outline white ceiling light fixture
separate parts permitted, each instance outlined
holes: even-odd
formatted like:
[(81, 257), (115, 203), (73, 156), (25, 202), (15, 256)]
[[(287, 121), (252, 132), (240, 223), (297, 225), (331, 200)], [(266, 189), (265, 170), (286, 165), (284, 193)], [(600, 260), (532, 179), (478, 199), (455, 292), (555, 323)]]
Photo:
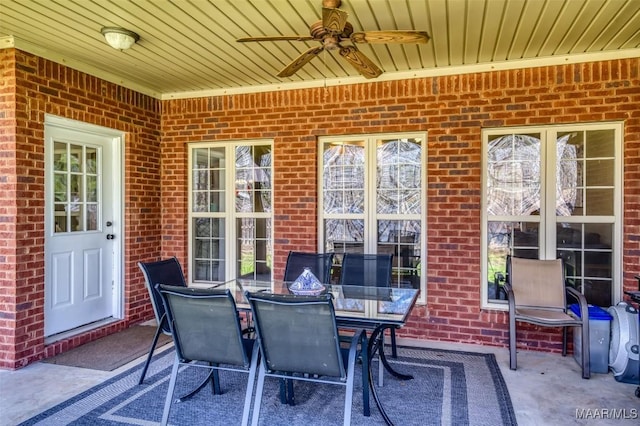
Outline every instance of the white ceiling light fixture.
[(129, 30), (121, 28), (115, 27), (102, 27), (101, 32), (105, 38), (108, 44), (115, 49), (121, 50), (126, 50), (133, 46), (140, 38), (138, 34)]

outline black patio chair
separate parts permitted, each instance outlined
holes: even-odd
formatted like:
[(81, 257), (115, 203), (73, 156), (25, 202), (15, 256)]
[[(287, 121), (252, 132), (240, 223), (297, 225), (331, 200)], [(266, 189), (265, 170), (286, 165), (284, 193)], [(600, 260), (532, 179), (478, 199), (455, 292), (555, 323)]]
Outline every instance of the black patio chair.
[(187, 287), (186, 281), (180, 264), (176, 257), (153, 262), (138, 262), (139, 267), (143, 273), (157, 323), (157, 329), (155, 334), (138, 383), (142, 384), (146, 375), (151, 359), (161, 333), (171, 336), (171, 331), (166, 319), (165, 309), (162, 301), (162, 297), (155, 288), (156, 284), (163, 284), (182, 287)]
[(242, 425), (248, 424), (253, 386), (257, 369), (258, 349), (254, 339), (248, 339), (243, 336), (235, 302), (229, 289), (204, 289), (159, 285), (155, 286), (162, 296), (169, 325), (173, 335), (176, 353), (164, 407), (161, 424), (166, 425), (169, 418), (177, 377), (181, 366), (209, 369), (209, 375), (190, 395), (180, 398), (181, 402), (199, 391), (211, 380), (214, 394), (221, 394), (218, 370), (238, 371), (248, 373), (247, 387), (245, 396)]
[[(393, 254), (373, 254), (351, 253), (345, 253), (343, 257), (340, 279), (340, 285), (352, 286), (375, 287), (377, 291), (376, 298), (380, 298), (384, 295), (380, 291), (380, 289), (389, 289), (388, 297), (390, 298), (392, 279), (392, 270)], [(396, 359), (397, 355), (396, 337), (395, 328), (390, 328), (392, 356)], [(350, 297), (346, 293), (344, 297)]]
[[(262, 360), (258, 373), (258, 379), (251, 424), (258, 425), (261, 401), (265, 377), (273, 377), (289, 381), (296, 381), (300, 380), (345, 386), (344, 425), (350, 424), (355, 367), (359, 343), (362, 351), (363, 411), (365, 416), (369, 416), (369, 394), (367, 338), (363, 330), (356, 330), (347, 349), (341, 349), (332, 300), (330, 293), (320, 296), (300, 296), (245, 292), (245, 297), (250, 303), (259, 342)], [(286, 388), (285, 401), (294, 406), (293, 386)]]
[(305, 268), (309, 268), (312, 273), (324, 284), (330, 283), (330, 275), (334, 253), (320, 253), (300, 252), (290, 251), (286, 263), (283, 281), (290, 282), (294, 281), (298, 278)]

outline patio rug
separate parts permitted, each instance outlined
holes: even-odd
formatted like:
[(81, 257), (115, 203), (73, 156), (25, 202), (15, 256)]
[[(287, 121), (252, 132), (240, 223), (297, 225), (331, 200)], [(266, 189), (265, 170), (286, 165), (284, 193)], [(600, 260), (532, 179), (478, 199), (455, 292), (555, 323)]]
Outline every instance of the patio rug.
[[(96, 340), (42, 361), (47, 363), (105, 371), (111, 371), (139, 357), (148, 353), (156, 330), (156, 325), (136, 325), (124, 330)], [(172, 341), (170, 336), (160, 334), (156, 350), (166, 344)]]
[[(414, 380), (400, 381), (385, 373), (384, 386), (378, 388), (381, 400), (389, 416), (396, 425), (516, 425), (515, 415), (506, 385), (492, 354), (398, 347), (398, 358), (390, 360), (396, 370), (414, 375)], [(143, 385), (137, 385), (141, 364), (106, 381), (22, 423), (22, 425), (124, 425), (156, 425), (161, 418), (174, 352), (170, 351), (156, 355)], [(288, 406), (280, 404), (277, 379), (266, 378), (259, 423), (265, 425), (342, 425), (344, 404), (344, 388), (339, 386), (295, 381), (296, 406)], [(210, 386), (188, 401), (173, 404), (169, 423), (175, 425), (240, 425), (247, 374), (227, 371), (220, 371), (223, 394), (213, 396)], [(362, 415), (362, 392), (360, 374), (356, 374), (351, 425), (382, 425), (384, 422), (372, 398), (370, 418)], [(178, 375), (176, 395), (184, 394), (204, 377), (205, 370), (197, 368), (187, 368)], [(375, 379), (377, 383), (377, 361), (374, 361)]]

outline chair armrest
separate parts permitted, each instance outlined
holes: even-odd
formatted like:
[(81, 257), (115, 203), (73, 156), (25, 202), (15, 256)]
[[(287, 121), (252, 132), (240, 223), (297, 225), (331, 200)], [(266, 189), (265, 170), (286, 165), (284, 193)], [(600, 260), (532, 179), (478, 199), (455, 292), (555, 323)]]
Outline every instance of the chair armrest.
[(586, 299), (584, 295), (575, 289), (571, 287), (565, 287), (567, 296), (577, 301), (579, 305), (580, 309), (581, 317), (584, 320), (588, 320), (589, 316), (588, 311), (588, 304)]
[(503, 285), (504, 289), (506, 293), (510, 312), (515, 312), (515, 295), (509, 283), (505, 281)]

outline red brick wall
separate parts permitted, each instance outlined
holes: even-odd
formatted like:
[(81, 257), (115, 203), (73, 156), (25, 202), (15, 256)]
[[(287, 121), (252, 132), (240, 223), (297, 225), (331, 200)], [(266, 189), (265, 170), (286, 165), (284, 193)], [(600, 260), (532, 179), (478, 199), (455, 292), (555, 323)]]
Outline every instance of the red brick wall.
[[(487, 127), (516, 126), (621, 120), (625, 122), (624, 168), (624, 289), (637, 288), (632, 274), (640, 272), (640, 58), (602, 62), (385, 82), (373, 81), (357, 85), (179, 100), (164, 101), (162, 118), (163, 164), (168, 183), (163, 188), (163, 252), (186, 258), (187, 222), (187, 142), (258, 138), (274, 138), (275, 255), (276, 277), (281, 273), (289, 249), (316, 249), (317, 136), (386, 132), (428, 131), (427, 196), (428, 250), (427, 305), (417, 307), (402, 334), (410, 337), (504, 346), (507, 342), (507, 315), (503, 312), (480, 310), (480, 284), (481, 129)], [(561, 347), (560, 333), (530, 326), (520, 340), (529, 347), (556, 351)]]
[[(143, 280), (135, 262), (174, 255), (187, 265), (187, 142), (256, 138), (274, 138), (276, 275), (281, 274), (289, 249), (316, 249), (317, 136), (406, 131), (428, 131), (427, 190), (428, 251), (427, 306), (416, 308), (403, 334), (408, 337), (506, 345), (506, 315), (502, 312), (480, 310), (480, 134), (483, 127), (625, 120), (624, 267), (624, 288), (635, 288), (634, 274), (640, 272), (640, 102), (639, 59), (389, 82), (374, 81), (358, 85), (169, 101), (160, 101), (20, 51), (0, 49), (0, 146), (0, 325), (0, 368), (16, 368), (152, 317)], [(44, 242), (44, 117), (47, 113), (125, 131), (125, 320), (45, 347), (43, 338)], [(560, 344), (559, 334), (530, 327), (524, 335), (527, 346), (556, 351)]]
[[(0, 368), (18, 368), (34, 360), (53, 355), (150, 317), (152, 313), (143, 279), (136, 265), (136, 261), (159, 258), (161, 249), (160, 222), (160, 104), (157, 100), (52, 62), (14, 49), (0, 50), (0, 68), (3, 78), (0, 88), (0, 139), (2, 154), (0, 158), (0, 200), (0, 231), (2, 238), (0, 245)], [(125, 229), (124, 268), (125, 290), (125, 320), (45, 347), (43, 330), (44, 278), (44, 117), (46, 113), (119, 130), (125, 132)]]
[(0, 354), (14, 351), (16, 336), (16, 289), (14, 285), (17, 281), (16, 258), (17, 211), (16, 200), (17, 181), (16, 168), (16, 148), (15, 73), (15, 59), (13, 50), (0, 50), (0, 218)]

